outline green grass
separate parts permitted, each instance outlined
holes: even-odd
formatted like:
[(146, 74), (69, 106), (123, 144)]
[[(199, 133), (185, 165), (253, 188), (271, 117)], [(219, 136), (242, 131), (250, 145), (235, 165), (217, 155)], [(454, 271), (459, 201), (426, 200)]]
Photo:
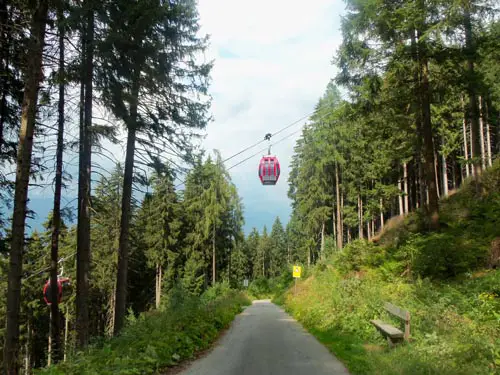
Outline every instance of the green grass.
[(215, 291), (209, 290), (201, 298), (188, 296), (183, 291), (177, 291), (170, 295), (168, 302), (162, 311), (154, 311), (143, 314), (137, 319), (131, 321), (118, 337), (113, 338), (91, 347), (83, 353), (78, 353), (67, 362), (45, 369), (39, 370), (38, 374), (97, 374), (101, 375), (114, 374), (155, 374), (168, 367), (174, 366), (184, 360), (194, 357), (196, 353), (208, 348), (215, 341), (220, 331), (228, 326), (245, 305), (250, 303), (247, 297), (240, 292), (224, 289)]
[[(404, 374), (485, 375), (500, 374), (500, 270), (488, 269), (493, 240), (500, 238), (500, 161), (481, 177), (477, 186), (472, 181), (455, 194), (441, 202), (438, 230), (431, 231), (424, 215), (419, 212), (393, 221), (375, 243), (356, 241), (327, 261), (316, 266), (311, 277), (301, 280), (295, 294), (293, 288), (274, 299), (299, 321), (341, 360), (353, 374), (399, 375)], [(385, 300), (411, 311), (411, 341), (390, 350), (385, 340), (368, 321), (379, 318), (397, 325), (401, 323), (387, 315), (383, 308)]]

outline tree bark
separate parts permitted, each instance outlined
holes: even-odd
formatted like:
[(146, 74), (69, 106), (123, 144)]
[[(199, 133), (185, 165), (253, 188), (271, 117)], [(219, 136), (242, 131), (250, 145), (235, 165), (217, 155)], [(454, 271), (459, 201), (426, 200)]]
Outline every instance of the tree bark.
[(359, 226), (359, 238), (362, 239), (364, 238), (363, 227), (363, 202), (361, 197), (359, 193), (358, 194), (358, 208)]
[(434, 152), (434, 167), (435, 171), (436, 185), (437, 195), (439, 199), (441, 197), (439, 180), (440, 178), (440, 173), (438, 172), (439, 168), (439, 159), (437, 155), (437, 151), (435, 149)]
[(63, 361), (66, 361), (67, 359), (68, 352), (69, 348), (68, 342), (69, 326), (69, 306), (66, 307), (65, 320), (65, 324), (64, 343), (64, 350)]
[(52, 326), (52, 313), (50, 310), (49, 317), (49, 333), (48, 337), (47, 354), (47, 367), (50, 367), (52, 364), (52, 331), (53, 327)]
[(470, 172), (473, 177), (476, 176), (476, 171), (474, 165), (472, 150), (473, 138), (472, 126), (471, 124), (469, 133), (470, 151), (470, 161), (471, 159), (470, 168)]
[(430, 99), (429, 77), (429, 73), (427, 57), (423, 53), (420, 57), (421, 76), (422, 119), (424, 144), (423, 144), (424, 166), (425, 164), (424, 173), (429, 196), (428, 211), (429, 215), (433, 218), (432, 223), (433, 226), (437, 226), (438, 222), (435, 216), (438, 212), (439, 208), (438, 203), (438, 194), (436, 182), (436, 171), (434, 165), (434, 149), (431, 118)]
[(469, 168), (469, 162), (468, 164), (469, 156), (468, 149), (467, 128), (467, 123), (466, 114), (465, 110), (463, 97), (461, 97), (462, 109), (464, 114), (463, 119), (463, 132), (464, 152), (464, 156), (466, 163), (465, 165), (466, 177), (470, 177)]
[(32, 330), (31, 325), (31, 318), (28, 314), (27, 323), (27, 336), (25, 346), (25, 363), (24, 374), (27, 375), (32, 374), (31, 353)]
[(31, 35), (28, 48), (29, 54), (26, 68), (24, 94), (21, 115), (21, 122), (17, 155), (17, 164), (15, 184), (14, 206), (12, 220), (12, 232), (9, 265), (7, 295), (7, 309), (3, 359), (4, 373), (11, 375), (18, 374), (19, 368), (19, 320), (21, 289), (22, 265), (22, 257), (24, 245), (25, 223), (33, 141), (36, 118), (39, 85), (43, 77), (42, 60), (48, 9), (48, 0), (40, 0), (38, 7), (34, 12), (31, 24)]
[(403, 182), (404, 180), (404, 212), (407, 213), (409, 212), (409, 207), (408, 198), (409, 194), (408, 187), (408, 174), (407, 163), (404, 163), (403, 166), (404, 178)]
[(324, 220), (322, 224), (321, 235), (321, 240), (320, 255), (320, 259), (324, 259), (324, 255), (325, 241), (325, 224)]
[(213, 228), (212, 239), (212, 285), (215, 285), (216, 281), (216, 227), (215, 222), (216, 218), (214, 218)]
[(156, 283), (155, 298), (155, 302), (156, 310), (160, 308), (161, 301), (162, 275), (162, 268), (160, 264), (158, 262), (156, 269)]
[(4, 127), (7, 110), (8, 80), (9, 70), (10, 45), (9, 41), (10, 37), (8, 32), (10, 25), (10, 16), (7, 7), (7, 2), (3, 0), (0, 4), (0, 64), (5, 60), (5, 64), (0, 65), (0, 80), (1, 83), (0, 88), (1, 92), (0, 105), (0, 153), (1, 155), (4, 142), (3, 136), (4, 132)]
[(469, 114), (471, 125), (471, 157), (473, 160), (474, 172), (474, 176), (477, 177), (481, 174), (481, 167), (480, 154), (481, 150), (480, 137), (479, 110), (476, 89), (476, 77), (474, 65), (474, 60), (476, 53), (475, 43), (473, 39), (470, 9), (470, 1), (467, 1), (464, 7), (464, 25), (466, 41), (467, 68), (468, 72), (467, 83), (467, 89), (469, 97)]
[(404, 215), (403, 196), (402, 198), (403, 191), (402, 190), (402, 185), (401, 180), (398, 180), (398, 188), (399, 192), (398, 196), (399, 210), (399, 215), (402, 216)]
[[(448, 196), (449, 191), (448, 188), (448, 179), (447, 164), (446, 157), (442, 151), (441, 155), (442, 161), (442, 179), (443, 195), (444, 197)], [(444, 139), (442, 139), (442, 143), (444, 146)]]
[(492, 165), (492, 147), (490, 131), (489, 115), (489, 111), (488, 110), (489, 106), (488, 101), (485, 101), (484, 106), (484, 112), (483, 110), (486, 127), (486, 147), (487, 163), (490, 168)]
[(52, 301), (51, 306), (51, 322), (52, 344), (52, 359), (56, 364), (62, 357), (60, 315), (58, 297), (58, 262), (59, 258), (58, 254), (61, 220), (61, 214), (60, 210), (62, 183), (63, 154), (64, 148), (64, 135), (65, 115), (64, 111), (65, 101), (65, 80), (64, 31), (64, 25), (63, 4), (58, 2), (57, 17), (59, 36), (59, 63), (58, 72), (59, 88), (58, 111), (58, 128), (56, 158), (56, 166), (54, 198), (52, 224), (51, 247), (51, 265), (50, 274), (51, 296)]
[(87, 13), (87, 21), (83, 44), (83, 55), (81, 98), (83, 94), (83, 110), (80, 114), (80, 120), (84, 119), (80, 124), (80, 148), (78, 202), (77, 251), (77, 272), (76, 315), (77, 344), (80, 349), (87, 346), (89, 338), (89, 309), (90, 247), (90, 205), (91, 183), (91, 134), (92, 120), (93, 78), (94, 32), (94, 14), (91, 8)]
[(338, 164), (336, 162), (335, 167), (336, 190), (336, 203), (337, 221), (336, 219), (337, 229), (336, 231), (337, 235), (336, 239), (337, 241), (337, 247), (339, 250), (342, 249), (343, 245), (343, 232), (342, 227), (341, 208), (339, 178)]
[(418, 181), (418, 198), (416, 201), (416, 208), (424, 205), (426, 195), (424, 181), (424, 176), (422, 168), (422, 155), (423, 123), (422, 112), (421, 81), (421, 73), (418, 43), (417, 39), (418, 33), (416, 29), (411, 29), (410, 34), (412, 57), (414, 64), (414, 70), (413, 77), (415, 84), (415, 99), (413, 106), (415, 115), (416, 135), (415, 161), (417, 165), (417, 176), (416, 181)]
[(381, 231), (383, 230), (384, 226), (384, 221), (383, 204), (383, 200), (384, 199), (380, 198), (380, 221), (381, 225), (380, 227)]
[(131, 207), (131, 202), (133, 175), (134, 160), (136, 133), (138, 87), (132, 95), (134, 98), (130, 108), (130, 118), (131, 123), (127, 125), (128, 129), (127, 144), (123, 188), (121, 215), (121, 224), (119, 242), (118, 268), (116, 286), (115, 319), (114, 334), (117, 335), (123, 326), (126, 312), (126, 307), (128, 272), (128, 261), (129, 235)]
[(480, 116), (479, 114), (480, 132), (480, 138), (481, 148), (480, 146), (481, 154), (481, 166), (483, 170), (486, 168), (486, 158), (485, 145), (484, 124), (484, 114), (483, 107), (482, 98), (483, 97), (479, 96), (479, 108)]

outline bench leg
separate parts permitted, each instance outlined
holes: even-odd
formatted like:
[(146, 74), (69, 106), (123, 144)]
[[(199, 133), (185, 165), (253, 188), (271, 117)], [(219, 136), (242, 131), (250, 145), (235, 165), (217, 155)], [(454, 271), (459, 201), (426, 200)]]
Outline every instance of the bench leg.
[(393, 348), (394, 347), (394, 343), (390, 337), (391, 336), (386, 336), (387, 341), (390, 348)]

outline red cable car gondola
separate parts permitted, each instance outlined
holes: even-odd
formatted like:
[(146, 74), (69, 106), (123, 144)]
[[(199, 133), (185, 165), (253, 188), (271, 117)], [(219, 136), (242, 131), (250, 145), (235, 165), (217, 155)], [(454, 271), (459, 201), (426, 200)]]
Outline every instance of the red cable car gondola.
[[(70, 294), (68, 289), (71, 287), (70, 279), (68, 278), (62, 277), (58, 277), (58, 302), (59, 304), (64, 298)], [(47, 305), (51, 305), (52, 301), (51, 291), (50, 286), (50, 278), (46, 283), (44, 287), (43, 292), (44, 299)]]
[(280, 165), (278, 160), (276, 156), (267, 155), (269, 156), (263, 156), (260, 161), (259, 170), (259, 177), (263, 185), (275, 185), (279, 179), (280, 173)]
[[(275, 185), (279, 179), (280, 173), (280, 165), (278, 160), (276, 156), (270, 156), (270, 145), (268, 151), (268, 156), (263, 156), (260, 161), (258, 174), (262, 184), (265, 185)], [(271, 137), (270, 133), (265, 135), (265, 139), (269, 141)]]

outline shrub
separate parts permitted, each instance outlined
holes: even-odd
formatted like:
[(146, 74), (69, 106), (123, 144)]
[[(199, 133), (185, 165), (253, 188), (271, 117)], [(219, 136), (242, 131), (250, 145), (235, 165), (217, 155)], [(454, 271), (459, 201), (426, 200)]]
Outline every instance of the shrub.
[(162, 369), (176, 364), (185, 359), (192, 358), (196, 352), (207, 348), (217, 337), (218, 331), (228, 326), (236, 314), (240, 312), (243, 306), (251, 303), (244, 295), (236, 291), (227, 289), (225, 285), (219, 285), (206, 292), (203, 298), (196, 297), (184, 292), (181, 287), (176, 287), (169, 293), (168, 300), (163, 307), (163, 311), (153, 311), (141, 314), (138, 319), (134, 319), (125, 327), (120, 335), (108, 340), (104, 340), (98, 345), (92, 346), (84, 352), (79, 353), (68, 361), (36, 372), (42, 374), (149, 374), (156, 373)]

